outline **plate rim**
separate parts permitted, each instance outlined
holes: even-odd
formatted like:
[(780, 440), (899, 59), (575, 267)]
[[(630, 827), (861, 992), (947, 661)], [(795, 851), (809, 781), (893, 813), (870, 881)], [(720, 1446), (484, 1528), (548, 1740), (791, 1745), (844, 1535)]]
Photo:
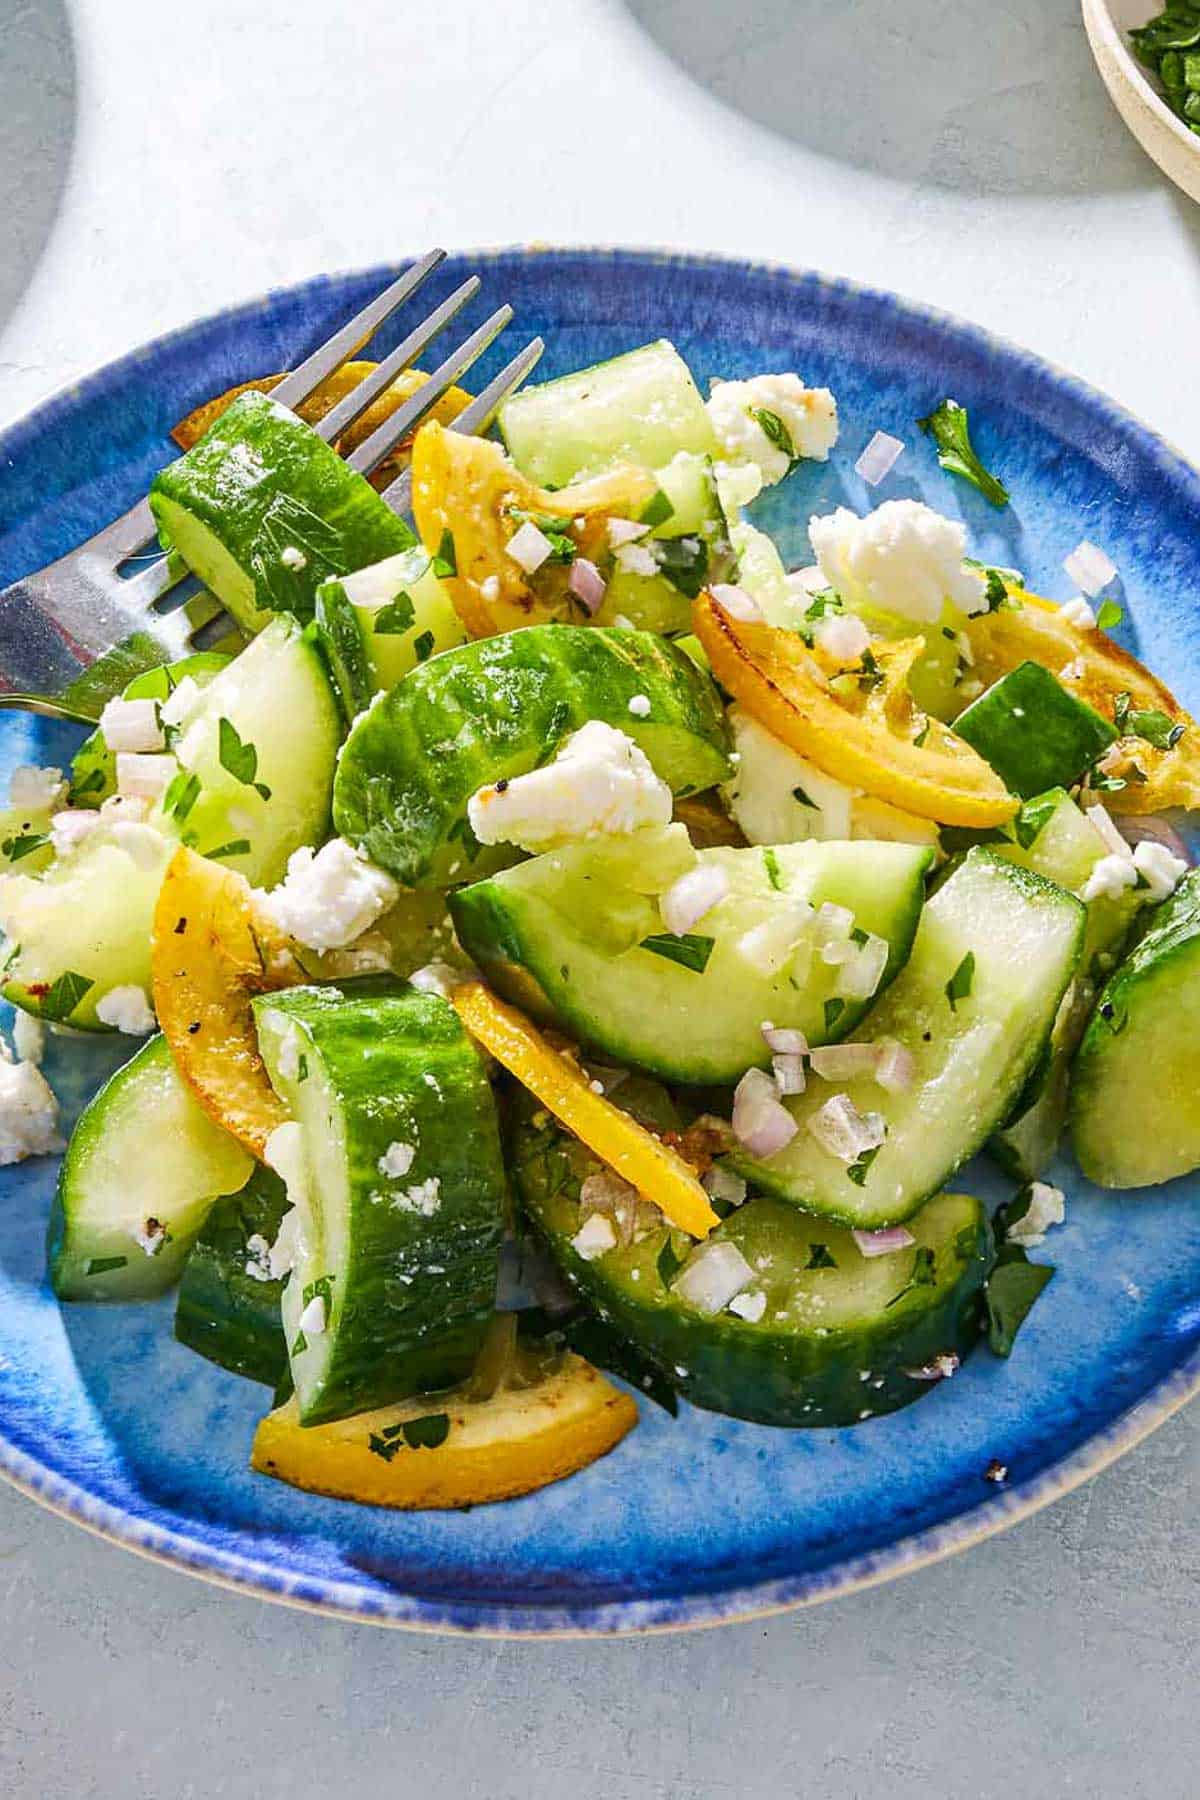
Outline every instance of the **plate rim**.
[[(1198, 1348), (1069, 1454), (934, 1525), (814, 1571), (724, 1589), (589, 1605), (492, 1604), (393, 1591), (383, 1593), (319, 1576), (291, 1575), (272, 1563), (207, 1544), (98, 1497), (15, 1445), (0, 1424), (0, 1478), (49, 1511), (114, 1545), (222, 1588), (331, 1617), (430, 1633), (507, 1639), (645, 1635), (747, 1622), (864, 1590), (946, 1559), (1015, 1525), (1091, 1479), (1147, 1438), (1200, 1390), (1200, 1353)], [(540, 244), (455, 248), (448, 254), (478, 267), (508, 262), (580, 259), (595, 263), (766, 276), (786, 284), (826, 289), (893, 312), (907, 323), (953, 336), (987, 354), (1015, 361), (1132, 437), (1173, 482), (1191, 486), (1200, 512), (1200, 471), (1166, 437), (1116, 400), (1055, 362), (973, 321), (890, 290), (791, 263), (669, 248)], [(293, 301), (348, 282), (385, 281), (406, 264), (402, 261), (319, 272), (306, 280), (273, 287), (195, 317), (68, 381), (0, 430), (0, 457), (18, 458), (30, 439), (111, 386), (132, 379), (140, 365), (203, 329), (268, 310), (283, 296)]]

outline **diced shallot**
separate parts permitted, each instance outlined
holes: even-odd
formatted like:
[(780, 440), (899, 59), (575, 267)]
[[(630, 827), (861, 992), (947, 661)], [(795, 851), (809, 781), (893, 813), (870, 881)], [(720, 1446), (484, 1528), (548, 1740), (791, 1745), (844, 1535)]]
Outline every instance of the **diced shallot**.
[(847, 1043), (815, 1048), (810, 1053), (811, 1066), (816, 1074), (831, 1081), (843, 1081), (874, 1077), (878, 1064), (878, 1047), (872, 1043)]
[(610, 518), (607, 523), (607, 534), (609, 543), (614, 549), (635, 541), (647, 535), (650, 527), (643, 523), (623, 518)]
[(772, 1069), (776, 1085), (781, 1097), (793, 1096), (804, 1092), (806, 1083), (803, 1055), (790, 1054), (777, 1054), (772, 1057)]
[(1117, 570), (1108, 555), (1098, 546), (1088, 540), (1084, 540), (1064, 559), (1063, 566), (1074, 583), (1089, 597), (1094, 597), (1116, 578)]
[(797, 1133), (797, 1124), (780, 1100), (778, 1088), (774, 1079), (761, 1070), (751, 1069), (741, 1079), (735, 1091), (732, 1115), (732, 1126), (735, 1137), (753, 1156), (768, 1158), (784, 1148)]
[(596, 565), (586, 558), (577, 557), (573, 560), (567, 584), (568, 589), (581, 603), (590, 615), (595, 615), (602, 605), (606, 590), (606, 584)]
[(526, 520), (518, 529), (506, 545), (506, 554), (527, 574), (531, 574), (541, 567), (553, 553), (553, 546), (547, 536), (530, 520)]
[(745, 932), (737, 942), (737, 954), (761, 974), (774, 975), (790, 960), (810, 929), (813, 914), (807, 902), (796, 901), (778, 909), (768, 918)]
[(869, 1259), (892, 1254), (912, 1246), (916, 1241), (912, 1233), (905, 1226), (892, 1226), (873, 1232), (857, 1230), (851, 1232), (862, 1255)]
[(719, 1163), (714, 1163), (702, 1178), (701, 1184), (712, 1199), (736, 1207), (742, 1205), (746, 1200), (748, 1188), (745, 1179)]
[(865, 1153), (879, 1147), (884, 1141), (886, 1134), (885, 1120), (877, 1113), (861, 1114), (849, 1095), (842, 1093), (833, 1096), (806, 1120), (806, 1126), (811, 1135), (829, 1154), (848, 1165), (855, 1163)]
[(729, 616), (744, 622), (763, 622), (765, 617), (757, 602), (742, 588), (733, 584), (719, 583), (710, 588), (712, 597)]
[(676, 935), (685, 934), (729, 893), (729, 878), (723, 867), (710, 863), (700, 863), (679, 877), (661, 898), (660, 909), (663, 922), (667, 930)]
[(884, 974), (890, 953), (888, 941), (878, 936), (869, 933), (864, 943), (853, 946), (853, 955), (843, 960), (835, 986), (835, 993), (840, 997), (863, 1000), (873, 997)]
[(879, 1086), (892, 1093), (901, 1093), (910, 1091), (915, 1081), (916, 1069), (915, 1059), (910, 1051), (895, 1039), (882, 1039), (876, 1046), (877, 1056), (875, 1079)]
[(879, 484), (892, 469), (905, 447), (904, 442), (885, 432), (877, 430), (860, 455), (854, 466), (855, 470), (868, 485), (873, 487)]
[(672, 1284), (672, 1292), (705, 1314), (714, 1315), (723, 1310), (754, 1278), (754, 1270), (738, 1248), (728, 1241), (705, 1243), (693, 1253)]
[(760, 1028), (764, 1043), (773, 1054), (803, 1056), (808, 1054), (809, 1046), (805, 1034), (797, 1029), (776, 1027), (772, 1023), (764, 1021)]

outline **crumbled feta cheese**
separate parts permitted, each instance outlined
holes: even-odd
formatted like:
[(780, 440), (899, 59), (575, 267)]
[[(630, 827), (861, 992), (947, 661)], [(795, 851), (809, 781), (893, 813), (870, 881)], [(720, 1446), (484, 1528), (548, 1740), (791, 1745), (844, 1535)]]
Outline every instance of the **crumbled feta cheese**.
[(308, 1336), (322, 1336), (326, 1329), (326, 1302), (323, 1294), (317, 1292), (306, 1304), (300, 1314), (297, 1322), (298, 1330)]
[(760, 1290), (755, 1292), (744, 1292), (735, 1296), (729, 1303), (728, 1311), (748, 1322), (755, 1323), (762, 1319), (765, 1312), (767, 1302), (765, 1293)]
[(861, 519), (842, 506), (830, 515), (812, 517), (809, 524), (809, 538), (825, 579), (850, 606), (871, 608), (925, 623), (938, 623), (947, 600), (968, 614), (986, 611), (986, 587), (982, 578), (964, 567), (966, 536), (964, 527), (915, 500), (888, 500)]
[(1007, 1241), (1025, 1248), (1035, 1247), (1044, 1241), (1047, 1230), (1065, 1221), (1065, 1195), (1061, 1189), (1040, 1181), (1033, 1181), (1029, 1191), (1029, 1206), (1023, 1217), (1008, 1227), (1006, 1234)]
[(112, 1026), (119, 1032), (129, 1035), (145, 1036), (156, 1029), (156, 1020), (144, 989), (134, 984), (125, 984), (109, 990), (96, 1002), (96, 1016), (104, 1024)]
[(256, 1233), (251, 1235), (246, 1244), (247, 1256), (245, 1272), (251, 1279), (261, 1282), (268, 1282), (274, 1279), (271, 1267), (271, 1247), (261, 1234)]
[(408, 978), (411, 986), (422, 992), (436, 994), (445, 999), (464, 978), (461, 971), (442, 961), (434, 961), (413, 972)]
[(100, 716), (99, 726), (107, 749), (113, 753), (162, 751), (165, 741), (159, 720), (158, 706), (153, 699), (124, 700), (116, 697), (106, 703)]
[(23, 765), (14, 769), (10, 778), (9, 799), (11, 808), (21, 812), (52, 811), (64, 798), (67, 785), (60, 768)]
[(45, 1154), (63, 1148), (57, 1132), (58, 1107), (56, 1098), (37, 1066), (31, 1060), (14, 1063), (0, 1059), (0, 1166), (8, 1166), (30, 1156)]
[(737, 1207), (745, 1202), (748, 1190), (745, 1179), (719, 1163), (714, 1163), (702, 1178), (701, 1184), (712, 1199)]
[(20, 1061), (36, 1064), (41, 1063), (45, 1047), (45, 1028), (40, 1019), (22, 1011), (17, 1011), (14, 1020), (12, 1035), (15, 1052)]
[(408, 1174), (416, 1155), (416, 1149), (414, 1145), (394, 1140), (378, 1160), (377, 1167), (380, 1174), (390, 1179), (398, 1179)]
[(289, 1190), (302, 1191), (306, 1183), (306, 1162), (304, 1152), (302, 1128), (298, 1122), (286, 1121), (275, 1128), (267, 1137), (263, 1150), (263, 1159), (267, 1166), (282, 1178)]
[(648, 697), (642, 694), (637, 694), (628, 701), (628, 711), (635, 717), (644, 719), (649, 716), (651, 709), (651, 703)]
[(592, 720), (567, 739), (552, 762), (539, 769), (480, 789), (468, 803), (469, 822), (480, 843), (511, 843), (533, 853), (608, 833), (628, 834), (646, 826), (663, 826), (670, 822), (673, 805), (670, 788), (660, 780), (642, 751), (626, 734), (602, 722)]
[(633, 542), (622, 545), (616, 550), (614, 559), (617, 566), (623, 572), (644, 577), (653, 577), (657, 575), (659, 566), (653, 552), (644, 544)]
[(174, 757), (163, 753), (142, 753), (120, 752), (116, 756), (116, 781), (119, 795), (128, 798), (155, 801), (160, 799), (178, 771), (178, 765)]
[(862, 620), (852, 614), (825, 614), (813, 626), (813, 635), (816, 646), (840, 666), (846, 667), (860, 662), (870, 643), (870, 635)]
[(439, 1209), (441, 1202), (439, 1177), (432, 1177), (423, 1182), (414, 1184), (393, 1197), (392, 1205), (399, 1210), (431, 1218)]
[(152, 1258), (158, 1254), (168, 1239), (168, 1234), (164, 1225), (154, 1217), (145, 1220), (141, 1228), (135, 1231), (133, 1235), (140, 1248), (147, 1257)]
[(489, 605), (494, 604), (500, 599), (501, 585), (499, 577), (494, 574), (485, 578), (480, 584), (480, 592), (482, 597)]
[[(838, 438), (838, 417), (835, 399), (829, 388), (808, 389), (796, 373), (761, 374), (744, 381), (717, 381), (706, 405), (725, 462), (733, 464), (753, 464), (760, 470), (766, 486), (779, 482), (797, 458), (825, 461)], [(755, 417), (764, 413), (773, 417), (781, 431)]]
[(1086, 903), (1102, 897), (1118, 899), (1125, 890), (1136, 885), (1138, 872), (1132, 857), (1108, 854), (1099, 858), (1079, 893), (1079, 897)]
[(1096, 615), (1088, 600), (1080, 595), (1061, 605), (1059, 609), (1059, 617), (1070, 624), (1081, 629), (1093, 629), (1096, 625)]
[(296, 546), (288, 545), (280, 552), (280, 562), (286, 568), (296, 571), (304, 570), (307, 566), (308, 557)]
[(1150, 901), (1156, 903), (1170, 896), (1189, 867), (1186, 860), (1173, 853), (1166, 845), (1147, 839), (1137, 843), (1133, 852), (1134, 867), (1145, 882)]
[(612, 1220), (600, 1213), (592, 1213), (583, 1223), (579, 1230), (571, 1240), (572, 1247), (584, 1261), (596, 1260), (617, 1246), (616, 1232)]
[(51, 845), (55, 855), (59, 857), (67, 855), (83, 841), (101, 822), (99, 811), (91, 809), (72, 809), (66, 808), (54, 814), (50, 822), (50, 833)]
[(342, 838), (333, 838), (315, 854), (311, 847), (301, 847), (289, 857), (285, 882), (267, 894), (257, 889), (255, 897), (268, 917), (284, 932), (302, 945), (320, 951), (344, 947), (359, 937), (397, 900), (399, 889), (392, 878)]

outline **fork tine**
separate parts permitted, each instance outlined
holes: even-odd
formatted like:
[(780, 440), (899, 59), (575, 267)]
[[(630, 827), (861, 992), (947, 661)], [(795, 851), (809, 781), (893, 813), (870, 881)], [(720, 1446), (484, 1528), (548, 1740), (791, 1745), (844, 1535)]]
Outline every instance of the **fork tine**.
[(273, 398), (292, 408), (305, 399), (360, 348), (390, 315), (408, 299), (444, 259), (445, 250), (434, 249), (416, 263), (320, 346), (273, 390)]
[[(517, 389), (536, 365), (544, 350), (544, 340), (537, 336), (506, 365), (454, 421), (449, 429), (470, 436), (486, 430), (501, 403)], [(396, 514), (407, 513), (411, 502), (411, 472), (407, 469), (382, 491), (381, 497)]]
[(347, 459), (348, 465), (368, 476), (426, 416), (438, 401), (471, 366), (513, 318), (513, 308), (505, 304), (495, 312), (432, 372), (428, 380)]
[(472, 276), (405, 338), (376, 368), (369, 376), (351, 390), (316, 426), (319, 435), (331, 442), (350, 426), (391, 383), (397, 376), (411, 365), (478, 291), (481, 285), (479, 277)]

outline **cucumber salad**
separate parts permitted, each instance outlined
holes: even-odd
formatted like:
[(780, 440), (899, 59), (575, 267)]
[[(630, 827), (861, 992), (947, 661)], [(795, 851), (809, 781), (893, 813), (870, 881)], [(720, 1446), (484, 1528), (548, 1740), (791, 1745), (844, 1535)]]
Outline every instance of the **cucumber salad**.
[[(210, 589), (238, 625), (235, 648), (141, 671), (107, 704), (68, 769), (18, 769), (0, 837), (3, 992), (18, 1012), (0, 1067), (0, 1163), (60, 1149), (56, 1101), (39, 1067), (45, 1033), (126, 1033), (135, 1052), (88, 1104), (65, 1147), (48, 1244), (50, 1281), (64, 1303), (173, 1300), (179, 1342), (267, 1391), (252, 1467), (311, 1492), (399, 1508), (464, 1506), (522, 1495), (591, 1464), (637, 1425), (638, 1398), (784, 1427), (849, 1427), (928, 1396), (980, 1347), (1003, 1357), (1054, 1270), (1042, 1246), (1066, 1205), (1046, 1171), (1064, 1144), (1092, 1183), (1138, 1190), (1200, 1166), (1200, 885), (1176, 826), (1200, 801), (1198, 730), (1168, 688), (1115, 642), (1114, 566), (1087, 542), (1066, 559), (1080, 597), (1056, 606), (1027, 591), (1021, 573), (973, 560), (962, 525), (907, 497), (810, 518), (811, 564), (791, 571), (748, 513), (761, 490), (828, 456), (840, 432), (835, 395), (788, 372), (715, 382), (706, 400), (674, 346), (664, 340), (510, 397), (492, 439), (454, 432), (455, 391), (409, 445), (415, 531), (312, 428), (338, 384), (296, 414), (271, 399), (271, 377), (213, 400), (176, 431), (185, 453), (156, 477), (149, 497), (163, 544)], [(1008, 491), (974, 453), (966, 411), (947, 398), (920, 422), (946, 472), (1003, 508)], [(958, 1173), (983, 1151), (1011, 1178), (1010, 1198), (992, 1216)], [(884, 484), (904, 445), (877, 432), (856, 467), (869, 488)]]

